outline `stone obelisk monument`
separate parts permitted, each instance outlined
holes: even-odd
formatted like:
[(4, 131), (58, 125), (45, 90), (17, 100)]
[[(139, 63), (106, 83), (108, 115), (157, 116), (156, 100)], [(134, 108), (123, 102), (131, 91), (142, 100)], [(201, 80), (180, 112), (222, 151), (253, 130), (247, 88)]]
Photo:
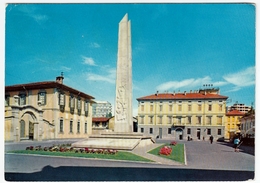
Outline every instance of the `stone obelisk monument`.
[(132, 59), (131, 36), (131, 23), (128, 19), (128, 15), (127, 13), (119, 23), (118, 42), (117, 67), (116, 78), (116, 88), (115, 111), (115, 117), (114, 132), (127, 132), (129, 133), (133, 131), (133, 126), (132, 103)]

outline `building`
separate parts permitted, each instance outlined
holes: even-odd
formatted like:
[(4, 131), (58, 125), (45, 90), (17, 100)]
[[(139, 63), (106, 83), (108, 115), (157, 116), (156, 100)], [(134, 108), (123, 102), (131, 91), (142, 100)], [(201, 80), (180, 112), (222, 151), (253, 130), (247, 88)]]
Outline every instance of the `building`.
[(31, 83), (21, 84), (9, 86), (5, 86), (5, 141), (35, 140), (38, 141), (50, 139), (77, 138), (81, 138), (92, 133), (92, 105), (94, 97), (63, 84), (63, 75), (56, 77), (56, 81), (51, 81)]
[(169, 138), (177, 140), (188, 139), (188, 137), (198, 140), (207, 139), (212, 135), (216, 141), (216, 139), (224, 139), (225, 116), (226, 102), (228, 97), (220, 95), (218, 88), (213, 88), (209, 89), (202, 89), (192, 92), (174, 93), (158, 93), (143, 97), (137, 99), (138, 103), (138, 131), (147, 135), (151, 135), (157, 138)]
[(93, 117), (92, 120), (92, 130), (93, 134), (99, 134), (103, 131), (107, 131), (109, 126), (109, 119), (111, 118), (103, 117)]
[(255, 111), (252, 109), (247, 113), (240, 119), (241, 126), (240, 130), (241, 128), (241, 133), (242, 137), (247, 138), (255, 138)]
[(95, 103), (93, 103), (92, 107), (92, 111), (93, 117), (112, 117), (112, 107), (111, 103), (110, 103), (107, 101), (95, 101)]
[(231, 105), (233, 106), (228, 106), (227, 109), (227, 111), (231, 111), (236, 110), (241, 112), (245, 114), (246, 113), (250, 111), (251, 110), (251, 106), (247, 106), (244, 104), (234, 103), (236, 104)]
[(244, 113), (237, 110), (233, 110), (226, 113), (225, 130), (225, 140), (231, 140), (237, 135), (240, 133), (240, 121), (241, 119), (244, 115)]

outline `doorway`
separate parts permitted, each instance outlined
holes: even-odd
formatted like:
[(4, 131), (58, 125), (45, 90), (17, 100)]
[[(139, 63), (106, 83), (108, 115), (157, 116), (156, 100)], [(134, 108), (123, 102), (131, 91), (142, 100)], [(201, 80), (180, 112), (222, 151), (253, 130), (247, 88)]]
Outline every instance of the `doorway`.
[(34, 124), (31, 122), (29, 122), (29, 140), (33, 140), (34, 134)]
[(162, 139), (162, 128), (159, 128), (159, 138)]
[(200, 129), (197, 129), (197, 139), (200, 140), (201, 133)]

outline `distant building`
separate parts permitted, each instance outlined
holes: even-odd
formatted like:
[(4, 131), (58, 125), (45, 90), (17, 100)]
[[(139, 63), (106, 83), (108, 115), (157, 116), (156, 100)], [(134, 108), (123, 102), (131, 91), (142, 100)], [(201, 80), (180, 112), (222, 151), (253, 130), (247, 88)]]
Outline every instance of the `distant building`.
[(252, 106), (247, 106), (244, 104), (238, 103), (236, 103), (231, 106), (227, 106), (227, 112), (235, 110), (239, 111), (245, 114), (246, 113), (250, 111), (251, 107)]
[(5, 86), (5, 141), (9, 141), (34, 140), (38, 141), (50, 139), (77, 138), (82, 138), (92, 133), (92, 105), (94, 97), (63, 84), (63, 75), (56, 77), (56, 81), (48, 81), (32, 83), (21, 84), (9, 86)]
[(218, 88), (211, 88), (209, 89), (202, 89), (192, 92), (174, 93), (158, 93), (138, 98), (137, 97), (138, 105), (138, 132), (160, 138), (169, 138), (179, 140), (191, 138), (198, 140), (207, 139), (213, 134), (214, 139), (224, 139), (225, 117), (226, 101), (228, 97), (220, 95)]
[(93, 103), (92, 110), (93, 117), (112, 117), (112, 107), (111, 103), (110, 103), (107, 101), (95, 101), (95, 103)]
[(255, 111), (252, 109), (247, 113), (240, 119), (241, 126), (240, 130), (241, 128), (241, 133), (242, 137), (249, 138), (255, 138)]
[(240, 121), (241, 119), (244, 115), (244, 113), (237, 110), (233, 110), (231, 111), (230, 111), (226, 113), (225, 130), (225, 140), (232, 140), (234, 136), (238, 135), (239, 133), (240, 135)]

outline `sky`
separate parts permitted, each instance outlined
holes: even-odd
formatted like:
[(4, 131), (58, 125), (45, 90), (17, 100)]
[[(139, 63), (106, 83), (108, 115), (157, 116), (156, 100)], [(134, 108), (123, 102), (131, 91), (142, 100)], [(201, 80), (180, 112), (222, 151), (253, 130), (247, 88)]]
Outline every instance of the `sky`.
[(229, 97), (227, 105), (232, 105), (236, 102), (255, 106), (256, 34), (256, 10), (253, 4), (183, 4), (167, 3), (145, 4), (135, 3), (121, 4), (112, 3), (108, 4), (10, 4), (5, 8), (5, 68), (4, 81), (6, 86), (25, 83), (47, 81), (52, 81), (63, 72), (64, 76), (64, 84), (91, 95), (98, 101), (109, 101), (114, 107), (115, 97), (115, 89), (118, 37), (118, 24), (127, 12), (131, 23), (132, 43), (133, 105), (133, 114), (137, 115), (138, 102), (137, 98), (153, 94), (157, 92), (181, 92), (201, 89), (205, 83), (220, 88), (220, 94)]

